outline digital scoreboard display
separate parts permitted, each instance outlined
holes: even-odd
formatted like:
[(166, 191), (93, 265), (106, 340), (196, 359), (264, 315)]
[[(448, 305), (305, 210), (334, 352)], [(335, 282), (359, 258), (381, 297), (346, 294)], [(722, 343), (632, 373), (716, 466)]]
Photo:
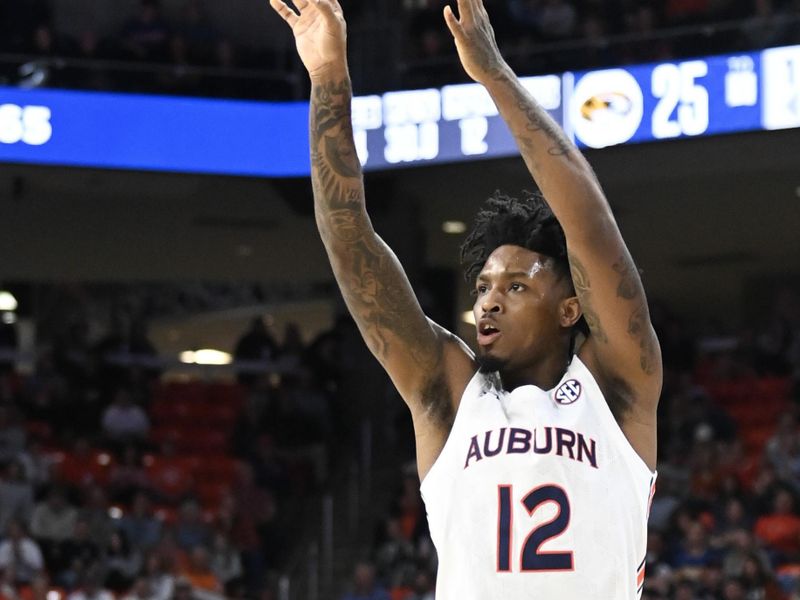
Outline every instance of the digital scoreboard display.
[[(308, 102), (268, 103), (49, 90), (24, 90), (0, 87), (0, 158), (2, 162), (275, 177), (308, 176)], [(523, 84), (580, 148), (590, 148), (739, 132), (800, 127), (800, 45), (752, 52), (606, 69), (522, 78)], [(518, 153), (514, 140), (485, 89), (476, 83), (354, 97), (352, 115), (357, 152), (365, 170), (383, 170), (410, 166), (513, 156)]]
[[(613, 145), (739, 132), (800, 127), (800, 46), (769, 49), (758, 53), (744, 53), (687, 60), (522, 79), (527, 88), (580, 148), (602, 148)], [(395, 92), (353, 100), (354, 128), (359, 156), (366, 169), (383, 169), (405, 164), (460, 161), (517, 155), (515, 142), (483, 87), (474, 83), (427, 90)]]

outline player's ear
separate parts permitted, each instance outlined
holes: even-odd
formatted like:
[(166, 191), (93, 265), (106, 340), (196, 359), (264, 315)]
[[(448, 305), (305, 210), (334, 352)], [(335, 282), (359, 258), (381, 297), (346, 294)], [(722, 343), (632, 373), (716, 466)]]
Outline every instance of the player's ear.
[(577, 296), (569, 296), (569, 297), (562, 299), (559, 305), (559, 321), (561, 326), (565, 328), (571, 328), (578, 322), (582, 315), (582, 310)]

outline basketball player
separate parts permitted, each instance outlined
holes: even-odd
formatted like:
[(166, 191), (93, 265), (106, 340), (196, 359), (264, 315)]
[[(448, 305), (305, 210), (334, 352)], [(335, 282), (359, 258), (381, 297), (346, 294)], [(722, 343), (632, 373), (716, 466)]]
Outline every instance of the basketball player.
[[(412, 413), (422, 491), (439, 560), (436, 600), (633, 600), (641, 594), (646, 543), (646, 523), (656, 466), (656, 410), (662, 379), (660, 352), (639, 276), (595, 175), (583, 156), (530, 95), (500, 56), (482, 0), (458, 0), (458, 17), (449, 6), (443, 12), (466, 73), (487, 89), (515, 138), (527, 166), (543, 195), (518, 200), (500, 196), (491, 199), (461, 251), (469, 277), (474, 280), (478, 356), (453, 335), (426, 318), (396, 257), (374, 231), (366, 211), (362, 175), (353, 140), (350, 114), (351, 88), (346, 59), (346, 26), (338, 0), (294, 0), (297, 12), (279, 0), (269, 1), (293, 30), (298, 52), (311, 77), (310, 142), (316, 221), (343, 296), (369, 348), (386, 369)], [(578, 330), (586, 323), (586, 338), (574, 354)]]

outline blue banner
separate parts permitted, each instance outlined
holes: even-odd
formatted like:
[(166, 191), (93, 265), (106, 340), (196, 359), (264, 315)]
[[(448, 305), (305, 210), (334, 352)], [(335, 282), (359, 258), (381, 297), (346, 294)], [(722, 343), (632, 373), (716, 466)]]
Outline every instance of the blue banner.
[(0, 88), (0, 161), (103, 168), (275, 177), (308, 175), (309, 169), (307, 130), (308, 103), (291, 103), (267, 103), (83, 92)]
[[(268, 103), (50, 90), (23, 90), (0, 87), (0, 162), (271, 177), (308, 176), (309, 170), (307, 122), (308, 102)], [(754, 52), (521, 79), (526, 87), (580, 147), (590, 148), (739, 132), (800, 127), (800, 45)], [(513, 139), (484, 88), (475, 83), (357, 97), (353, 102), (353, 127), (357, 151), (365, 170), (381, 170), (409, 166), (512, 156), (518, 153)]]

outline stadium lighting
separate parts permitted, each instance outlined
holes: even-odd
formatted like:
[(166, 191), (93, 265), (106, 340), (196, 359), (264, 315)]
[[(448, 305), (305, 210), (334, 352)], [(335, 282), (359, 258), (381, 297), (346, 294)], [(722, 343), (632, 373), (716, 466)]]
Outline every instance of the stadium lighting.
[(464, 311), (462, 314), (462, 321), (470, 325), (475, 325), (476, 323), (474, 316), (474, 314), (472, 310), (467, 310), (469, 311)]
[(180, 361), (186, 364), (211, 365), (226, 365), (231, 363), (233, 359), (231, 354), (217, 350), (211, 349), (202, 349), (198, 350), (181, 352), (180, 356)]
[(0, 311), (14, 311), (18, 308), (18, 303), (15, 297), (9, 291), (2, 290), (0, 293)]
[(463, 234), (466, 230), (466, 224), (462, 221), (444, 221), (442, 225), (442, 229), (444, 233), (451, 234)]

